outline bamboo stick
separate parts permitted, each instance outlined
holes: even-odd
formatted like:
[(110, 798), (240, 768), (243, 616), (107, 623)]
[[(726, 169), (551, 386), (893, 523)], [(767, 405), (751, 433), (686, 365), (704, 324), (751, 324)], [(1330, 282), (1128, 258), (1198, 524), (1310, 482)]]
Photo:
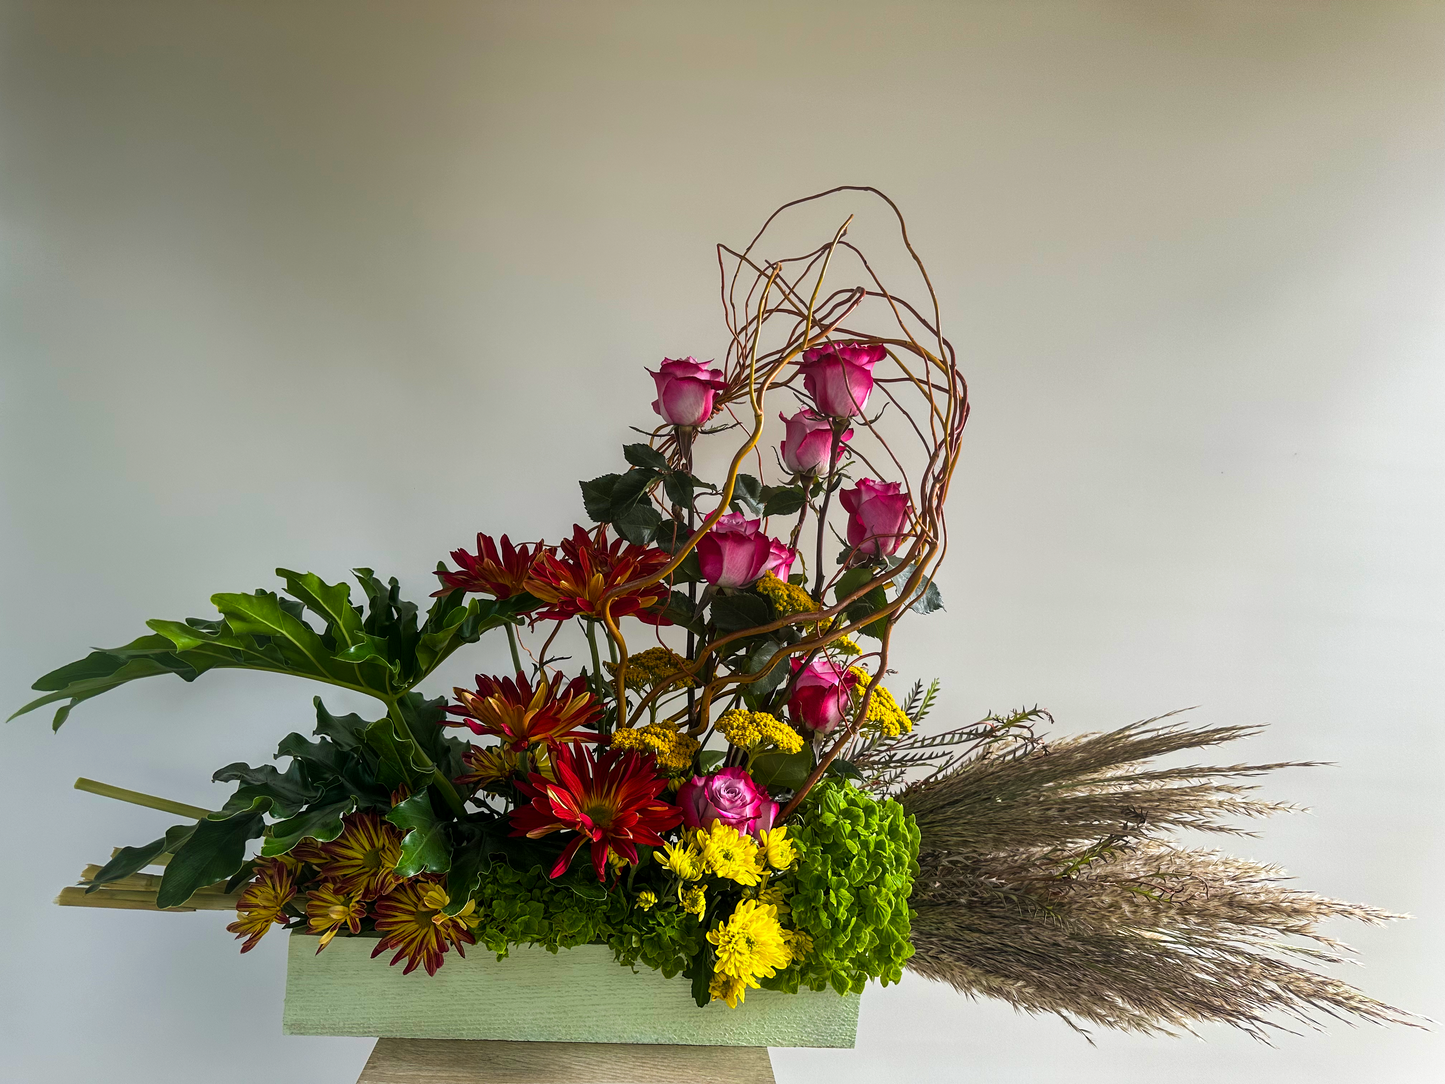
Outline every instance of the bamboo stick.
[(212, 811), (163, 798), (81, 777), (76, 780), (73, 788), (126, 802), (176, 814), (197, 820), (207, 817)]
[[(155, 905), (155, 894), (150, 894), (149, 899), (133, 899), (102, 891), (88, 894), (81, 887), (69, 887), (63, 888), (53, 902), (60, 906), (92, 907), (157, 911), (162, 910)], [(197, 908), (187, 906), (166, 909), (181, 912), (192, 911)]]

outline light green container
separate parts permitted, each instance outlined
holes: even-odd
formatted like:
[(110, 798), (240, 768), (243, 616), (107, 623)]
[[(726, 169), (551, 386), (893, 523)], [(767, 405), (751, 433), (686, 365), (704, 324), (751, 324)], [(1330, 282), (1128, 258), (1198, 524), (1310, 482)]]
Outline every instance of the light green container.
[(404, 977), (401, 966), (388, 967), (389, 954), (370, 959), (377, 940), (367, 937), (338, 937), (318, 956), (315, 936), (294, 932), (290, 938), (283, 1028), (284, 1034), (415, 1038), (773, 1047), (854, 1047), (861, 996), (807, 991), (794, 995), (753, 989), (735, 1010), (718, 1001), (702, 1009), (693, 1004), (686, 981), (642, 968), (636, 973), (615, 963), (605, 945), (583, 946), (553, 954), (537, 947), (514, 948), (504, 961), (477, 945), (464, 959), (449, 951), (443, 967), (430, 978), (420, 969)]

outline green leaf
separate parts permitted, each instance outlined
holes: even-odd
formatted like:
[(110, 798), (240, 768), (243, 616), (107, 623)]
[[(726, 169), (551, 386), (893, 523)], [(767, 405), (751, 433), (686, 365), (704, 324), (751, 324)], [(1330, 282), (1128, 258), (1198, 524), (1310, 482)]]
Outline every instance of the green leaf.
[(247, 841), (261, 835), (264, 827), (263, 813), (270, 803), (262, 798), (257, 800), (253, 808), (223, 819), (205, 818), (198, 822), (187, 840), (180, 846), (167, 866), (157, 896), (157, 906), (161, 908), (181, 906), (200, 888), (226, 879), (238, 870), (243, 863)]
[(242, 783), (221, 809), (225, 813), (235, 813), (251, 808), (256, 798), (270, 799), (272, 816), (291, 817), (320, 795), (320, 789), (308, 780), (301, 761), (293, 760), (284, 774), (269, 765), (254, 768), (242, 762), (233, 763), (215, 772), (212, 778), (215, 782), (237, 782)]
[(658, 472), (647, 468), (633, 468), (619, 478), (613, 488), (611, 496), (611, 512), (614, 522), (619, 514), (635, 503), (645, 500), (647, 490), (658, 479)]
[(468, 902), (478, 891), (482, 874), (492, 866), (492, 860), (485, 836), (474, 834), (465, 845), (458, 845), (452, 853), (451, 866), (447, 880), (448, 904), (442, 908), (445, 913), (454, 915), (466, 907)]
[(704, 775), (720, 767), (726, 758), (726, 752), (722, 750), (704, 750), (699, 753), (699, 769)]
[(797, 753), (789, 754), (779, 752), (762, 753), (753, 761), (750, 771), (755, 781), (765, 786), (796, 790), (804, 783), (817, 763), (812, 746), (806, 746)]
[(694, 494), (694, 479), (684, 472), (676, 471), (669, 471), (663, 475), (664, 490), (670, 502), (686, 510), (693, 506)]
[(645, 545), (652, 542), (662, 522), (662, 515), (649, 503), (638, 503), (631, 505), (616, 514), (613, 521), (619, 535), (633, 544)]
[(673, 590), (670, 595), (665, 614), (673, 624), (700, 635), (704, 632), (704, 625), (696, 616), (695, 603), (690, 600), (685, 591)]
[(791, 516), (800, 511), (808, 500), (801, 486), (792, 486), (780, 487), (764, 486), (763, 491), (763, 513), (767, 516)]
[(339, 799), (329, 795), (326, 800), (303, 811), (297, 815), (271, 825), (262, 846), (262, 857), (274, 857), (288, 853), (308, 837), (324, 843), (336, 839), (344, 829), (343, 817), (356, 807), (356, 799), (350, 795)]
[(166, 851), (166, 840), (164, 836), (142, 847), (121, 847), (112, 858), (89, 882), (86, 890), (87, 894), (95, 891), (101, 886), (131, 875), (151, 864), (157, 858)]
[(624, 455), (628, 463), (634, 466), (653, 469), (660, 472), (669, 470), (668, 461), (664, 455), (646, 444), (636, 443), (623, 446)]
[(446, 834), (446, 824), (437, 817), (431, 803), (430, 795), (424, 790), (393, 808), (386, 816), (386, 820), (407, 831), (401, 846), (401, 854), (396, 867), (397, 874), (405, 879), (425, 871), (443, 873), (449, 871), (451, 864), (451, 851)]
[[(880, 586), (870, 591), (847, 608), (846, 615), (850, 623), (862, 620), (887, 605), (886, 591)], [(849, 569), (840, 579), (836, 588), (835, 597), (840, 602), (876, 577), (875, 570), (865, 567)], [(877, 621), (864, 626), (859, 631), (871, 637), (881, 638), (885, 622)]]
[(763, 485), (758, 479), (748, 474), (739, 474), (736, 479), (730, 506), (734, 511), (741, 511), (744, 507), (755, 516), (763, 513)]
[(349, 586), (345, 584), (328, 585), (313, 573), (299, 573), (278, 567), (275, 574), (285, 581), (287, 593), (299, 600), (309, 610), (323, 619), (338, 651), (362, 643), (364, 638), (363, 619), (359, 610), (351, 604)]
[(344, 716), (333, 716), (325, 707), (320, 697), (313, 697), (313, 702), (317, 715), (317, 723), (315, 734), (329, 738), (344, 750), (350, 751), (361, 747), (363, 740), (362, 733), (370, 723), (353, 712)]
[(759, 595), (747, 593), (719, 593), (713, 600), (710, 608), (711, 620), (719, 632), (738, 632), (768, 624), (773, 620), (770, 604)]
[(360, 688), (361, 683), (354, 666), (333, 660), (333, 653), (311, 627), (288, 610), (275, 593), (259, 590), (253, 594), (220, 593), (212, 596), (212, 602), (223, 615), (234, 634), (270, 637), (270, 646), (277, 649), (288, 671), (324, 681)]
[(612, 495), (613, 489), (621, 476), (617, 474), (606, 474), (588, 481), (579, 482), (587, 515), (595, 522), (606, 523), (611, 521)]
[(743, 666), (743, 672), (750, 674), (758, 673), (768, 667), (765, 676), (750, 684), (743, 687), (746, 695), (758, 701), (772, 693), (791, 674), (786, 659), (771, 662), (783, 646), (778, 640), (769, 639), (758, 644), (751, 649)]
[(841, 757), (837, 757), (827, 765), (826, 773), (841, 778), (854, 781), (860, 781), (864, 779), (864, 774), (852, 762)]

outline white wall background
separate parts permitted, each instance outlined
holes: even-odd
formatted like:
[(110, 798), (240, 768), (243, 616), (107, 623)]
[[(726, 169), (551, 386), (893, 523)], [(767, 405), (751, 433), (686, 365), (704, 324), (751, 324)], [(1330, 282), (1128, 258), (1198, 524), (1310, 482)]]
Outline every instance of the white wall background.
[[(1442, 1017), (1441, 759), (1445, 406), (1445, 11), (1439, 3), (731, 3), (723, 4), (6, 4), (0, 28), (0, 691), (15, 706), (41, 671), (140, 633), (145, 617), (205, 614), (209, 593), (268, 585), (278, 563), (338, 578), (353, 564), (396, 573), (418, 595), (436, 558), (480, 529), (554, 538), (581, 514), (575, 488), (635, 423), (650, 424), (647, 363), (723, 352), (711, 244), (744, 240), (776, 203), (837, 183), (876, 183), (901, 202), (936, 278), (976, 403), (952, 510), (946, 613), (914, 625), (896, 655), (909, 676), (942, 675), (951, 719), (1038, 700), (1070, 731), (1111, 726), (1189, 704), (1199, 722), (1272, 722), (1241, 756), (1335, 760), (1340, 765), (1271, 779), (1265, 792), (1315, 807), (1240, 847), (1283, 863), (1310, 888), (1415, 914), (1394, 929), (1337, 931), (1363, 948), (1367, 967), (1349, 976), (1383, 999)], [(35, 715), (4, 728), (0, 935), (0, 1079), (21, 1082), (354, 1081), (370, 1042), (280, 1037), (282, 937), (240, 959), (220, 914), (166, 915), (52, 908), (54, 892), (116, 844), (152, 839), (166, 817), (71, 791), (78, 774), (202, 804), (219, 800), (208, 773), (233, 759), (262, 760), (283, 733), (308, 726), (310, 691), (267, 676), (217, 673), (195, 684), (144, 682), (80, 707), (58, 737)], [(857, 1051), (775, 1053), (779, 1081), (1415, 1082), (1440, 1079), (1440, 1036), (1343, 1025), (1266, 1047), (1210, 1027), (1201, 1042), (1101, 1035), (1093, 1048), (1064, 1027), (915, 980), (867, 995)]]

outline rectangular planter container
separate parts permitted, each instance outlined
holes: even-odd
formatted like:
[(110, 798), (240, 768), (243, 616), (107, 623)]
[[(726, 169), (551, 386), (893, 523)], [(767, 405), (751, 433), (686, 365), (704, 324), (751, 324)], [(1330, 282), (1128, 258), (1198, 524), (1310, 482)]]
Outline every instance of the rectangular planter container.
[(370, 959), (377, 940), (367, 937), (338, 937), (318, 956), (315, 935), (290, 934), (283, 1030), (284, 1034), (415, 1038), (773, 1047), (854, 1047), (861, 996), (804, 990), (795, 995), (753, 989), (735, 1010), (720, 1002), (699, 1009), (691, 998), (687, 981), (642, 968), (636, 973), (616, 963), (606, 946), (587, 945), (553, 954), (537, 947), (516, 947), (501, 961), (480, 945), (470, 949), (465, 959), (450, 951), (435, 977), (419, 970), (403, 977), (402, 966), (388, 967), (389, 954)]

